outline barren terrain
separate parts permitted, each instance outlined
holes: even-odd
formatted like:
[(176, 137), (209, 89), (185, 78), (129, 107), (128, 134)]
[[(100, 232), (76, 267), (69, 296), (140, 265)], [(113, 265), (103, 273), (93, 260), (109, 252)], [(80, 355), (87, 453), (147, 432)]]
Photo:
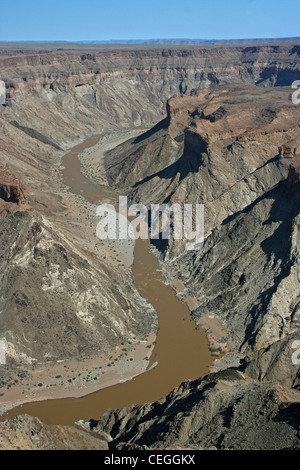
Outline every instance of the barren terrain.
[[(273, 45), (112, 49), (43, 49), (2, 47), (0, 56), (1, 78), (6, 84), (6, 105), (0, 105), (0, 217), (0, 337), (7, 346), (7, 366), (1, 366), (1, 405), (7, 408), (18, 402), (55, 396), (77, 396), (130, 377), (146, 369), (145, 348), (152, 346), (157, 330), (157, 315), (133, 285), (131, 274), (132, 250), (118, 251), (113, 244), (99, 242), (95, 233), (97, 200), (89, 203), (65, 184), (63, 158), (76, 145), (80, 145), (89, 138), (100, 141), (79, 152), (80, 162), (85, 175), (105, 193), (107, 202), (111, 202), (112, 190), (128, 194), (132, 201), (145, 203), (205, 203), (205, 245), (199, 252), (185, 252), (180, 243), (154, 243), (166, 280), (190, 307), (195, 324), (206, 328), (214, 356), (213, 374), (182, 384), (161, 401), (108, 412), (102, 417), (95, 412), (93, 417), (99, 421), (93, 432), (109, 435), (110, 448), (125, 442), (156, 448), (178, 445), (200, 448), (293, 448), (299, 446), (299, 369), (291, 361), (292, 343), (299, 338), (299, 143), (300, 108), (291, 103), (291, 83), (299, 78), (300, 58), (298, 43)], [(0, 424), (14, 441), (38, 428), (43, 435), (43, 425), (29, 418)], [(44, 446), (58, 446), (57, 441), (50, 435)], [(21, 447), (34, 445), (25, 437)]]

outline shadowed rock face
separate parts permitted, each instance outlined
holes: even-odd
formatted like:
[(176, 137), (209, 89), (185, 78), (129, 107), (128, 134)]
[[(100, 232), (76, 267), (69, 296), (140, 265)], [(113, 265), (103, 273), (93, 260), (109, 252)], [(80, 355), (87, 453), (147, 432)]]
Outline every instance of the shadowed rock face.
[(27, 197), (27, 193), (25, 187), (18, 177), (11, 172), (3, 166), (0, 166), (0, 199), (5, 201), (19, 204), (19, 205), (23, 203)]

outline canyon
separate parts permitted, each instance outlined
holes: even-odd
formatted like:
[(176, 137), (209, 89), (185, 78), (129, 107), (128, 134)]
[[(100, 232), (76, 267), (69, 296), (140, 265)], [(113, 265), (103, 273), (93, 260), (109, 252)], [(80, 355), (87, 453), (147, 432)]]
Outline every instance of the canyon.
[[(130, 255), (112, 245), (100, 243), (95, 234), (95, 205), (100, 199), (86, 203), (80, 191), (75, 195), (63, 181), (63, 155), (90, 137), (90, 147), (78, 149), (82, 170), (101, 190), (101, 200), (111, 201), (111, 188), (133, 201), (149, 205), (153, 203), (203, 203), (205, 207), (205, 243), (202, 250), (191, 252), (184, 251), (183, 241), (154, 241), (153, 248), (167, 282), (176, 290), (178, 299), (190, 306), (192, 323), (206, 330), (215, 359), (209, 374), (191, 381), (185, 381), (160, 399), (104, 412), (93, 410), (93, 420), (61, 432), (70, 433), (70, 447), (76, 436), (93, 449), (96, 433), (111, 449), (129, 442), (143, 448), (167, 448), (173, 445), (197, 448), (293, 448), (299, 446), (299, 367), (292, 362), (293, 344), (299, 337), (299, 177), (300, 173), (299, 108), (291, 102), (291, 83), (299, 78), (300, 56), (298, 43), (273, 45), (150, 48), (103, 50), (45, 50), (0, 48), (0, 79), (6, 83), (6, 105), (0, 108), (1, 286), (0, 338), (6, 343), (8, 363), (1, 371), (3, 408), (29, 401), (21, 391), (39, 370), (62, 377), (64, 368), (69, 370), (66, 378), (101, 364), (112, 384), (121, 367), (115, 362), (107, 365), (108, 359), (126, 349), (133, 353), (135, 368), (123, 356), (129, 377), (146, 371), (147, 361), (137, 363), (138, 344), (144, 357), (154, 351), (154, 339), (157, 334), (157, 316), (154, 308), (145, 301), (132, 282)], [(43, 437), (48, 428), (35, 418), (18, 417), (0, 423), (1, 432), (11, 441), (24, 440), (24, 448), (41, 448), (56, 444), (32, 439), (29, 435), (34, 426)], [(34, 397), (50, 398), (50, 382), (48, 390), (36, 384)], [(79, 382), (71, 378), (64, 396), (72, 396)], [(3, 438), (0, 447), (7, 448), (7, 441)]]

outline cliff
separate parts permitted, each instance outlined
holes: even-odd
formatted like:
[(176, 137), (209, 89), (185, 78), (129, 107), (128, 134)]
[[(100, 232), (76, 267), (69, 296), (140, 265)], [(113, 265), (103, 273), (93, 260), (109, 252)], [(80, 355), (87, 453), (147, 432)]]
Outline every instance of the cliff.
[(11, 172), (6, 168), (4, 166), (0, 166), (0, 199), (5, 200), (3, 201), (9, 202), (16, 203), (20, 205), (25, 201), (27, 197), (27, 193), (25, 187), (18, 177)]
[[(205, 223), (205, 242), (202, 250), (185, 251), (185, 240), (152, 240), (158, 250), (171, 282), (179, 278), (183, 287), (177, 290), (181, 299), (194, 298), (192, 317), (199, 324), (208, 328), (211, 340), (226, 353), (216, 367), (235, 365), (247, 355), (255, 357), (257, 351), (272, 345), (299, 331), (299, 260), (298, 256), (299, 236), (299, 147), (299, 108), (291, 103), (288, 90), (231, 85), (207, 90), (195, 90), (188, 96), (170, 98), (167, 105), (168, 116), (165, 120), (139, 138), (131, 140), (106, 155), (107, 178), (134, 201), (141, 202), (149, 207), (153, 203), (204, 203)], [(224, 330), (223, 335), (217, 334), (219, 323)], [(277, 367), (278, 376), (280, 380), (280, 371)]]

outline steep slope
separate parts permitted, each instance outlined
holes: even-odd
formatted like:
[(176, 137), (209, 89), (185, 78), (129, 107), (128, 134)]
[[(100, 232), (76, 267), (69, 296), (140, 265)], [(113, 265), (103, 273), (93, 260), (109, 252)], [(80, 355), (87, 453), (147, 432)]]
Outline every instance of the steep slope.
[(130, 283), (130, 277), (118, 277), (114, 271), (106, 268), (102, 261), (80, 251), (53, 226), (45, 219), (36, 217), (28, 212), (16, 212), (2, 216), (0, 233), (1, 245), (1, 260), (0, 264), (1, 278), (0, 295), (2, 299), (1, 314), (1, 335), (7, 344), (7, 354), (17, 361), (27, 363), (53, 361), (75, 357), (80, 358), (102, 354), (108, 357), (117, 345), (129, 337), (141, 336), (150, 332), (154, 317), (146, 311), (144, 303)]
[(288, 90), (262, 89), (255, 87), (225, 86), (207, 90), (193, 91), (190, 96), (174, 97), (167, 103), (168, 117), (146, 134), (111, 151), (106, 158), (107, 177), (132, 198), (150, 207), (150, 203), (203, 203), (205, 208), (205, 242), (203, 250), (186, 252), (183, 240), (166, 240), (154, 241), (171, 273), (171, 279), (178, 278), (186, 288), (181, 294), (182, 298), (191, 297), (195, 299), (193, 318), (201, 324), (211, 317), (220, 320), (227, 330), (228, 336), (220, 340), (221, 345), (235, 349), (234, 357), (265, 347), (299, 329), (298, 307), (299, 303), (299, 265), (298, 257), (299, 235), (299, 118), (299, 108), (291, 103)]
[(31, 417), (27, 415), (18, 417), (11, 421), (0, 423), (0, 450), (108, 450), (107, 442), (103, 439), (89, 435), (85, 431), (69, 426), (44, 425), (39, 419)]
[(229, 369), (218, 373), (209, 375), (200, 380), (183, 383), (166, 397), (158, 402), (113, 411), (109, 410), (92, 426), (93, 432), (105, 433), (111, 436), (110, 448), (114, 448), (123, 442), (156, 449), (176, 448), (250, 450), (269, 450), (290, 449), (299, 447), (299, 426), (300, 422), (299, 407), (300, 392), (270, 383), (257, 382), (238, 371)]

